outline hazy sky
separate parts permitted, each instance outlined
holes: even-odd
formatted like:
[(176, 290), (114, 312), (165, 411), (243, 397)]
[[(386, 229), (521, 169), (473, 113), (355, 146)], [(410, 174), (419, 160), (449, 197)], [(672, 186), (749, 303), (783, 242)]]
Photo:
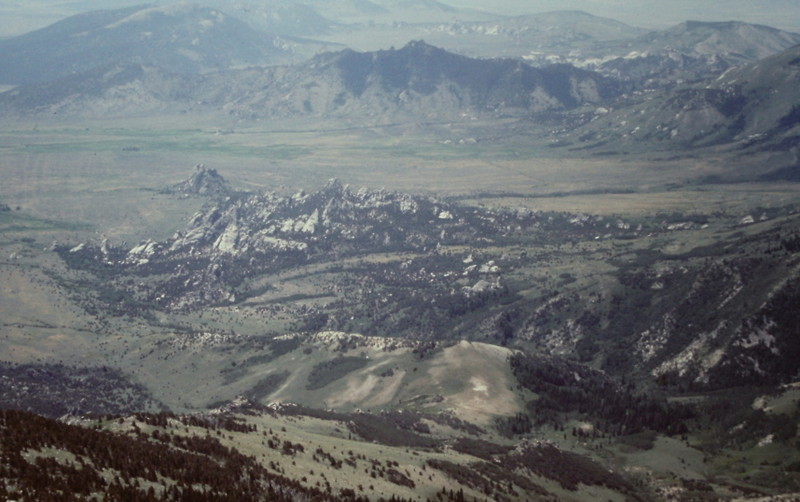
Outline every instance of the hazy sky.
[[(593, 14), (620, 20), (632, 25), (648, 28), (663, 28), (674, 25), (686, 20), (703, 20), (718, 21), (737, 20), (768, 25), (800, 33), (800, 0), (491, 0), (440, 0), (450, 5), (474, 8), (509, 15), (527, 14), (554, 10), (579, 9)], [(149, 3), (172, 3), (166, 0), (0, 0), (0, 36), (16, 35), (41, 27), (78, 12), (97, 9)], [(194, 3), (212, 5), (215, 1), (194, 0)], [(382, 0), (373, 0), (380, 4)]]
[(616, 19), (632, 25), (649, 28), (654, 27), (668, 27), (687, 20), (725, 21), (737, 20), (768, 25), (790, 30), (800, 32), (800, 0), (495, 0), (490, 2), (485, 0), (444, 0), (444, 2), (454, 5), (515, 14), (571, 9), (584, 10), (592, 14)]

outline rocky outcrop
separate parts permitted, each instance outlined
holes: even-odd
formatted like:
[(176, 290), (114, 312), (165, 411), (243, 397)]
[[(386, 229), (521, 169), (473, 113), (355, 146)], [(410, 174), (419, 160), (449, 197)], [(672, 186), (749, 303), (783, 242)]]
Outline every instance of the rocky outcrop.
[(293, 252), (309, 255), (350, 247), (359, 242), (372, 246), (410, 241), (424, 245), (435, 245), (435, 234), (424, 227), (430, 221), (442, 222), (441, 203), (380, 190), (352, 190), (333, 179), (317, 193), (299, 192), (290, 196), (283, 197), (273, 193), (252, 194), (235, 200), (225, 200), (194, 215), (185, 231), (177, 233), (165, 246), (170, 254), (185, 254), (234, 258), (252, 255), (270, 255)]
[[(533, 211), (495, 210), (462, 206), (443, 200), (378, 189), (354, 189), (334, 179), (315, 192), (300, 191), (292, 195), (281, 195), (272, 192), (226, 195), (227, 184), (216, 171), (200, 165), (188, 180), (174, 187), (179, 193), (219, 195), (211, 203), (191, 217), (186, 227), (164, 241), (145, 240), (127, 250), (112, 246), (107, 240), (100, 244), (84, 243), (64, 250), (61, 257), (77, 267), (95, 261), (114, 269), (117, 276), (129, 274), (152, 277), (153, 281), (137, 281), (136, 296), (145, 304), (170, 310), (236, 302), (248, 296), (248, 289), (242, 286), (249, 278), (299, 265), (373, 253), (410, 252), (436, 255), (443, 246), (467, 246), (531, 232), (562, 231), (565, 227), (594, 234), (603, 223), (589, 218), (577, 228), (566, 215), (541, 215)], [(505, 270), (493, 260), (474, 262), (466, 259), (449, 277), (476, 276), (460, 296), (478, 300), (503, 290), (500, 276)], [(432, 281), (439, 275), (420, 270), (416, 280)]]
[(230, 188), (226, 180), (213, 168), (208, 168), (202, 164), (195, 165), (195, 171), (190, 178), (182, 182), (172, 186), (168, 191), (183, 194), (212, 195), (225, 195), (230, 192)]

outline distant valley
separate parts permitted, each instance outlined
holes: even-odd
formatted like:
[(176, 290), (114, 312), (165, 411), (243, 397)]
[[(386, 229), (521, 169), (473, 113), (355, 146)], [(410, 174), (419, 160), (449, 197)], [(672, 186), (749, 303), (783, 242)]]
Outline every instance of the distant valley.
[[(0, 50), (8, 76), (0, 80), (20, 86), (0, 95), (0, 106), (7, 121), (22, 118), (68, 120), (175, 114), (215, 117), (236, 125), (271, 118), (304, 117), (341, 118), (374, 126), (401, 123), (466, 123), (475, 118), (513, 118), (519, 120), (516, 130), (538, 129), (558, 144), (605, 145), (611, 137), (625, 145), (630, 134), (637, 134), (634, 143), (658, 149), (716, 144), (784, 144), (794, 136), (791, 109), (797, 105), (790, 70), (800, 35), (746, 23), (685, 23), (661, 32), (644, 33), (619, 23), (578, 12), (564, 12), (494, 21), (450, 32), (443, 38), (426, 33), (445, 47), (464, 47), (460, 32), (469, 33), (489, 53), (498, 37), (512, 37), (529, 52), (501, 53), (506, 60), (460, 55), (419, 40), (404, 44), (403, 48), (363, 52), (337, 48), (299, 62), (309, 51), (322, 51), (325, 42), (257, 31), (216, 10), (184, 7), (176, 8), (135, 8), (78, 16), (31, 34), (3, 41)], [(104, 56), (87, 59), (81, 55), (99, 43), (107, 48)], [(191, 41), (191, 49), (178, 42), (160, 43), (158, 36)], [(25, 66), (32, 61), (50, 74), (29, 73)], [(795, 159), (784, 156), (778, 169), (791, 169)], [(767, 87), (777, 92), (766, 105), (761, 100)], [(32, 52), (43, 51), (34, 59), (13, 59)], [(575, 37), (562, 39), (548, 35), (554, 31)], [(221, 37), (226, 37), (226, 51), (219, 51)], [(61, 54), (46, 50), (53, 45), (61, 48)], [(52, 64), (37, 63), (56, 56)], [(298, 64), (285, 66), (293, 58)]]

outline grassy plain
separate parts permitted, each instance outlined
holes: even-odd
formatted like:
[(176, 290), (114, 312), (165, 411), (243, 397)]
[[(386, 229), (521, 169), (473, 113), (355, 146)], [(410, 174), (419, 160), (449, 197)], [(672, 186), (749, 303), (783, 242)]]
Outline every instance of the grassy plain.
[[(123, 123), (92, 122), (85, 125), (62, 126), (18, 125), (1, 132), (0, 149), (5, 175), (10, 177), (0, 196), (12, 202), (76, 191), (110, 192), (127, 189), (158, 189), (185, 178), (194, 164), (203, 163), (218, 170), (241, 188), (316, 188), (333, 176), (353, 185), (450, 195), (505, 193), (537, 196), (537, 204), (554, 208), (597, 207), (597, 201), (605, 201), (610, 210), (600, 205), (599, 210), (618, 212), (664, 205), (667, 209), (687, 204), (691, 207), (705, 206), (704, 194), (720, 206), (753, 188), (721, 185), (696, 187), (694, 181), (726, 171), (724, 160), (660, 160), (643, 156), (592, 158), (549, 147), (534, 138), (482, 139), (464, 136), (486, 130), (477, 125), (470, 131), (444, 127), (432, 133), (422, 127), (387, 126), (371, 128), (328, 123), (292, 122), (235, 126), (224, 124), (172, 121), (157, 125), (130, 120)], [(790, 187), (773, 187), (778, 192), (791, 192)]]

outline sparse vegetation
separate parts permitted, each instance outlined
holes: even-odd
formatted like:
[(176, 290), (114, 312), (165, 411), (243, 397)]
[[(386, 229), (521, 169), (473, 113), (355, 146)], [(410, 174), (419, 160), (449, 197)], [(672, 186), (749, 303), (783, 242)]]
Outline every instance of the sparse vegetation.
[(343, 377), (352, 372), (364, 367), (367, 363), (366, 358), (342, 356), (319, 364), (313, 367), (309, 376), (306, 388), (310, 390), (319, 389)]
[(18, 365), (0, 362), (0, 409), (32, 409), (43, 415), (56, 418), (69, 414), (79, 415), (84, 413), (111, 414), (131, 413), (139, 411), (157, 411), (165, 406), (155, 401), (146, 388), (133, 382), (118, 370), (106, 366), (96, 367), (71, 367), (60, 364), (28, 364)]
[[(796, 156), (798, 111), (795, 48), (754, 65), (732, 68), (754, 57), (742, 47), (709, 57), (684, 44), (703, 32), (722, 46), (735, 36), (765, 37), (758, 50), (791, 42), (795, 36), (750, 25), (691, 23), (651, 36), (646, 57), (634, 57), (637, 41), (603, 42), (630, 57), (604, 58), (588, 51), (595, 39), (578, 28), (551, 30), (581, 46), (557, 55), (528, 40), (541, 23), (502, 20), (491, 29), (493, 40), (513, 38), (527, 59), (587, 57), (604, 76), (562, 64), (539, 69), (517, 60), (470, 59), (417, 41), (395, 51), (324, 53), (297, 67), (238, 70), (232, 81), (224, 71), (193, 77), (135, 65), (115, 65), (59, 82), (19, 88), (0, 96), (0, 109), (15, 113), (33, 104), (36, 117), (1, 113), (0, 266), (0, 500), (349, 500), (353, 501), (712, 500), (799, 492), (799, 374), (800, 228)], [(448, 23), (426, 26), (426, 35), (485, 41), (486, 23)], [(111, 110), (136, 111), (136, 116), (74, 119)], [(555, 12), (583, 25), (590, 15)], [(312, 44), (308, 36), (280, 43)], [(410, 28), (397, 22), (389, 36)]]

